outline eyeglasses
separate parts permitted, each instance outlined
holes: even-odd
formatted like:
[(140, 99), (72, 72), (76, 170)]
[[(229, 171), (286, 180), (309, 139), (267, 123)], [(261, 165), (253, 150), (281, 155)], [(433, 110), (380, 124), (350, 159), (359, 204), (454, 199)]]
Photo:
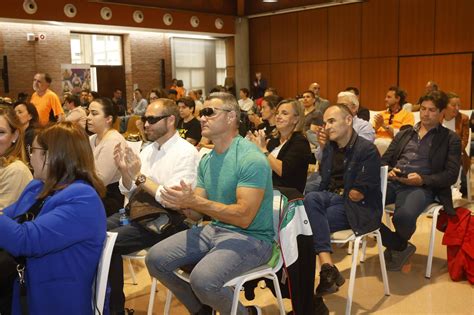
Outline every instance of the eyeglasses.
[(32, 155), (34, 150), (39, 150), (46, 151), (48, 150), (40, 147), (35, 147), (28, 145), (27, 144), (27, 149), (26, 147), (28, 155), (30, 156)]
[(161, 116), (143, 116), (141, 117), (141, 121), (144, 123), (148, 122), (151, 125), (158, 123), (159, 121), (163, 119), (172, 116), (170, 115), (165, 115)]
[(214, 111), (219, 110), (226, 112), (231, 112), (232, 110), (220, 108), (205, 107), (207, 108), (203, 108), (200, 112), (200, 115), (198, 116), (202, 117), (203, 116), (210, 117), (216, 114), (218, 114)]

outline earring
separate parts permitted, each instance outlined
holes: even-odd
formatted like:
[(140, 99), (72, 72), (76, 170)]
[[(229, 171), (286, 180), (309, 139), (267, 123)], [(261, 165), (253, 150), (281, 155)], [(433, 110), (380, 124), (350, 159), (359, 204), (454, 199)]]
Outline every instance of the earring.
[(15, 144), (16, 142), (16, 140), (13, 140), (12, 143)]

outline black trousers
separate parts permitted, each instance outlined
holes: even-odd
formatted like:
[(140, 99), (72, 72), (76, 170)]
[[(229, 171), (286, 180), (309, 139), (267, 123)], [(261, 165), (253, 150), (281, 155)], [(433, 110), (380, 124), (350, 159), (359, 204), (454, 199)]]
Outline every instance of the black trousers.
[(151, 247), (160, 241), (178, 232), (189, 228), (183, 223), (177, 226), (167, 229), (165, 233), (161, 234), (154, 233), (147, 230), (137, 223), (133, 222), (125, 226), (120, 226), (119, 221), (120, 214), (116, 213), (107, 219), (107, 230), (118, 233), (111, 260), (109, 275), (108, 279), (111, 287), (110, 306), (110, 311), (119, 312), (123, 310), (125, 305), (125, 296), (123, 292), (124, 279), (123, 274), (123, 262), (121, 256)]
[(17, 275), (16, 270), (16, 262), (13, 257), (4, 250), (0, 250), (0, 314), (5, 315), (11, 314), (13, 283)]

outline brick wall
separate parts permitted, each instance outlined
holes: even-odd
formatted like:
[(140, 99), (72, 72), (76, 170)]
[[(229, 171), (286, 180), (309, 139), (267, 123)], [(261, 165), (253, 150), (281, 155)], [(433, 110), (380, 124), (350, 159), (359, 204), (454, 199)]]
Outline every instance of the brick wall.
[[(51, 88), (58, 93), (61, 89), (61, 64), (67, 64), (71, 63), (70, 48), (70, 30), (66, 27), (32, 24), (0, 22), (0, 56), (7, 55), (8, 57), (10, 92), (6, 94), (3, 89), (3, 82), (0, 81), (0, 96), (16, 97), (19, 92), (33, 93), (32, 81), (36, 72), (47, 72), (51, 74), (53, 81)], [(169, 35), (157, 32), (124, 32), (123, 41), (126, 89), (129, 103), (133, 96), (133, 85), (137, 83), (139, 87), (146, 95), (152, 88), (161, 87), (161, 75), (159, 71), (160, 59), (165, 59), (165, 86), (169, 87), (171, 80), (171, 52)], [(46, 39), (42, 41), (30, 42), (26, 40), (26, 33), (42, 33), (46, 35)]]
[[(7, 55), (8, 61), (10, 92), (6, 94), (3, 88), (3, 81), (0, 85), (0, 95), (14, 97), (20, 92), (33, 93), (32, 84), (35, 73), (40, 72), (49, 72), (53, 79), (51, 88), (55, 91), (60, 91), (61, 87), (61, 72), (60, 65), (63, 63), (70, 63), (70, 53), (69, 30), (61, 27), (42, 25), (14, 23), (0, 23), (0, 56)], [(26, 33), (42, 33), (46, 35), (46, 39), (42, 41), (28, 42), (26, 38)]]
[(146, 96), (152, 88), (162, 87), (160, 68), (160, 59), (165, 59), (165, 87), (169, 87), (172, 77), (170, 38), (167, 34), (155, 32), (133, 32), (124, 36), (124, 53), (127, 94), (129, 103), (133, 96), (133, 85), (136, 83)]

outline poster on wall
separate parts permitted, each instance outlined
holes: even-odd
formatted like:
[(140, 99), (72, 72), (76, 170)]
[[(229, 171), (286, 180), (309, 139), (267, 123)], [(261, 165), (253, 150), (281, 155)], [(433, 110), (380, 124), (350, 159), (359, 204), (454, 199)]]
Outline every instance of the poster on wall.
[(91, 68), (89, 64), (61, 64), (62, 82), (62, 96), (69, 93), (76, 94), (80, 94), (81, 90), (86, 89), (91, 90), (95, 90), (96, 81), (94, 77), (93, 79), (91, 73)]

